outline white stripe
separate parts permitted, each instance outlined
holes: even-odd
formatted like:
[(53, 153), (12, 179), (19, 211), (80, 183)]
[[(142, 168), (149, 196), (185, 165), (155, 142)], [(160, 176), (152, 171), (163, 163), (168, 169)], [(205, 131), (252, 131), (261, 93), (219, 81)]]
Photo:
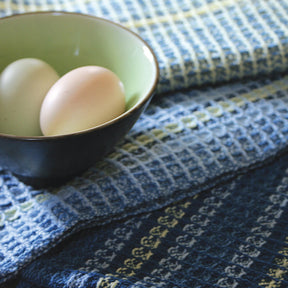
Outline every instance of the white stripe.
[[(115, 22), (119, 22), (119, 19), (117, 13), (111, 4), (111, 1), (105, 1), (105, 3), (103, 2), (101, 6), (104, 6), (105, 4), (105, 8), (109, 11), (109, 19)], [(107, 15), (102, 14), (103, 17), (107, 18)], [(119, 1), (118, 4), (122, 4), (122, 1)]]
[[(153, 19), (156, 19), (156, 23), (155, 23), (159, 28), (161, 32), (161, 34), (168, 43), (170, 48), (171, 48), (177, 57), (179, 60), (181, 56), (181, 54), (180, 56), (179, 51), (175, 45), (172, 41), (169, 41), (170, 38), (163, 24), (163, 23), (157, 21), (157, 15), (153, 6), (153, 2), (152, 4), (150, 0), (146, 0), (148, 1), (146, 3), (149, 8), (150, 14)], [(168, 77), (167, 77), (171, 82), (171, 84), (172, 88), (176, 87), (174, 78), (172, 74), (171, 65), (169, 61), (171, 59), (167, 59), (166, 55), (162, 52), (164, 57), (162, 59), (166, 60), (165, 61)], [(140, 13), (142, 18), (143, 18), (145, 25), (144, 27), (147, 27), (150, 31), (151, 27), (151, 26), (145, 23), (146, 18), (141, 8), (138, 3), (138, 1), (132, 2), (134, 3), (138, 6), (137, 9)], [(156, 40), (152, 43), (157, 43), (156, 39), (154, 37), (151, 39)], [(151, 36), (153, 35), (153, 31), (151, 29)], [(165, 9), (165, 4), (163, 4), (163, 9)], [(163, 49), (160, 45), (160, 49), (162, 50)]]
[[(207, 10), (207, 15), (209, 15), (211, 20), (212, 18), (214, 21), (214, 23), (218, 28), (221, 33), (221, 34), (233, 52), (236, 56), (237, 61), (240, 65), (241, 61), (241, 56), (238, 49), (230, 39), (229, 36), (226, 31), (222, 26), (222, 25), (214, 15), (212, 10)], [(224, 64), (226, 68), (229, 72), (228, 73), (228, 80), (230, 75), (231, 77), (230, 69), (230, 65), (225, 61)], [(218, 5), (220, 10), (221, 9), (224, 13), (224, 11), (221, 6)], [(207, 0), (202, 0), (205, 1), (206, 5), (208, 5)], [(214, 2), (214, 4), (219, 4), (218, 0), (217, 2)], [(224, 57), (225, 60), (226, 60), (225, 58), (227, 57)], [(210, 36), (213, 37), (213, 35)]]
[[(269, 10), (269, 16), (274, 19), (273, 20), (284, 32), (285, 30), (286, 38), (288, 35), (288, 28), (284, 25), (281, 22), (275, 14), (275, 13), (270, 6), (271, 5), (268, 5), (266, 1), (261, 1), (261, 5), (267, 9), (268, 12)], [(283, 62), (282, 65), (286, 67), (287, 65), (287, 59), (285, 56), (285, 52), (282, 44), (276, 33), (271, 29), (269, 30), (274, 34), (279, 48), (281, 53), (281, 57)], [(276, 0), (275, 0), (274, 4), (278, 5), (279, 8), (279, 2)], [(278, 12), (279, 12), (284, 9), (279, 9)], [(284, 17), (282, 13), (281, 13), (283, 17)], [(287, 14), (286, 17), (287, 19)]]
[[(50, 5), (47, 4), (47, 1), (42, 1), (41, 6), (39, 5), (38, 4), (36, 9), (42, 11), (49, 11), (51, 9)], [(53, 8), (52, 8), (53, 10), (55, 9)]]
[[(141, 8), (138, 5), (138, 9), (140, 13), (143, 25), (141, 27), (145, 28), (149, 35), (149, 40), (151, 41), (151, 45), (154, 50), (155, 48), (155, 52), (159, 57), (162, 61), (165, 61), (165, 66), (159, 68), (165, 69), (165, 74), (167, 74), (166, 78), (170, 80), (172, 84), (171, 86), (173, 87), (173, 78), (171, 69), (166, 57), (166, 55), (164, 54), (162, 45), (160, 45), (155, 37), (154, 32), (152, 29), (152, 25), (151, 27), (146, 21), (146, 18)], [(149, 6), (149, 11), (151, 11), (151, 17), (157, 19), (157, 17), (155, 14), (154, 9), (150, 1), (151, 0), (147, 0), (146, 4)], [(163, 29), (161, 24), (156, 21), (155, 25), (158, 25), (161, 29), (163, 33), (161, 33), (165, 39), (167, 39), (167, 35), (165, 35), (165, 29)], [(138, 4), (135, 0), (134, 4), (135, 2)]]
[[(81, 13), (88, 14), (88, 13), (87, 4), (86, 6), (85, 1), (81, 0), (75, 0), (75, 4), (79, 6)], [(72, 3), (68, 0), (66, 0), (67, 2), (68, 3)], [(71, 7), (70, 5), (70, 7), (67, 5), (70, 9)]]
[(18, 6), (17, 4), (18, 11), (17, 12), (23, 13), (27, 11), (27, 9), (25, 5), (24, 6), (24, 1), (22, 0), (18, 0)]
[(5, 0), (4, 5), (5, 3), (5, 13), (6, 15), (10, 15), (14, 12), (13, 11), (10, 4), (11, 4), (11, 1), (9, 0)]
[[(267, 58), (268, 66), (271, 67), (271, 62), (268, 51), (266, 43), (264, 42), (262, 38), (259, 34), (257, 30), (248, 22), (247, 18), (244, 13), (242, 9), (240, 8), (240, 4), (236, 2), (234, 7), (236, 8), (238, 12), (238, 16), (242, 18), (240, 19), (245, 23), (245, 27), (249, 30), (258, 41), (261, 42), (261, 46), (265, 52)], [(247, 38), (243, 36), (243, 39), (247, 40), (245, 41), (247, 45), (249, 48), (249, 52), (252, 58), (253, 62), (253, 74), (256, 75), (258, 71), (256, 59), (254, 55), (253, 47), (247, 39)]]
[[(221, 189), (214, 189), (211, 191), (211, 195), (203, 200), (204, 205), (199, 208), (197, 212), (190, 217), (190, 221), (183, 226), (183, 233), (175, 235), (175, 240), (176, 244), (182, 236), (191, 236), (191, 241), (189, 244), (189, 250), (197, 243), (198, 237), (205, 232), (205, 228), (210, 224), (210, 218), (214, 216), (217, 210), (221, 208), (223, 204), (223, 200), (230, 196), (232, 194), (228, 191), (233, 191), (235, 184), (233, 183), (228, 185), (230, 189), (223, 190)], [(169, 280), (173, 275), (170, 273), (166, 273), (165, 267), (164, 265), (163, 270), (161, 266), (157, 269), (154, 269), (151, 273), (152, 277), (144, 277), (144, 281), (136, 282), (139, 284), (145, 284), (145, 280), (148, 281), (155, 281), (155, 284), (160, 284), (161, 279)], [(182, 264), (180, 263), (185, 263), (185, 258), (191, 254), (187, 253), (181, 255), (181, 262), (176, 260), (171, 254), (170, 246), (167, 250), (167, 254), (168, 256), (159, 260), (159, 265), (164, 264), (165, 266), (165, 261), (171, 261), (171, 257), (173, 257), (172, 263), (178, 265), (177, 269), (182, 269)], [(196, 231), (192, 231), (195, 226), (197, 227)], [(200, 222), (198, 221), (197, 217), (201, 218)], [(189, 232), (191, 228), (192, 232)]]
[[(272, 37), (274, 41), (274, 45), (278, 45), (279, 43), (277, 35), (274, 32), (269, 26), (263, 19), (254, 5), (254, 0), (253, 1), (249, 0), (245, 0), (247, 1), (247, 5), (254, 13), (254, 15), (262, 26), (263, 28), (263, 30), (271, 32), (268, 35)], [(265, 48), (266, 52), (267, 50), (267, 56), (266, 54), (267, 60), (268, 64), (269, 62), (269, 66), (271, 69), (271, 63), (270, 54), (267, 45), (263, 39), (262, 41), (263, 45), (261, 47)], [(262, 5), (264, 5), (265, 1), (262, 1)], [(258, 34), (258, 35), (262, 36), (259, 34)], [(280, 46), (279, 48), (281, 49)]]
[[(193, 55), (193, 59), (197, 59), (197, 58), (191, 46), (187, 45), (187, 41), (183, 35), (183, 31), (179, 30), (179, 29), (175, 23), (172, 16), (170, 12), (166, 9), (165, 12), (168, 22), (170, 25), (171, 30), (176, 34), (181, 41), (181, 45), (185, 46), (185, 47), (189, 52), (190, 55)], [(179, 63), (182, 70), (182, 74), (184, 78), (184, 85), (186, 88), (189, 84), (185, 65), (185, 61), (183, 57), (183, 56), (179, 50), (178, 46), (174, 45), (173, 46), (174, 50), (176, 53), (178, 57)], [(187, 18), (183, 16), (183, 18), (181, 19), (184, 24), (185, 22), (187, 29), (191, 25), (187, 22)], [(179, 16), (183, 14), (181, 10), (179, 10), (174, 4), (174, 7), (177, 11), (177, 15), (180, 15)], [(163, 0), (159, 0), (159, 5), (163, 7), (165, 6), (165, 2)], [(190, 34), (192, 38), (196, 39), (197, 36), (195, 34), (193, 30), (191, 30), (191, 32), (193, 31), (193, 35)], [(199, 65), (197, 65), (197, 72), (199, 69)], [(169, 43), (174, 44), (172, 40), (171, 42)], [(175, 3), (174, 1), (171, 2)]]
[[(278, 207), (284, 208), (283, 205), (279, 205), (279, 203), (273, 203), (273, 196), (278, 196), (277, 189), (276, 189), (275, 193), (269, 197), (270, 203), (265, 209), (262, 209), (264, 213), (257, 219), (258, 225), (253, 227), (250, 231), (251, 235), (250, 235), (243, 241), (247, 243), (246, 245), (241, 244), (238, 248), (238, 252), (234, 254), (229, 262), (241, 267), (245, 268), (249, 268), (253, 263), (253, 258), (256, 255), (251, 255), (246, 252), (245, 248), (250, 246), (254, 246), (254, 249), (257, 249), (257, 253), (260, 254), (260, 248), (267, 242), (265, 238), (267, 238), (271, 235), (271, 231), (277, 223), (275, 219), (280, 217), (284, 210)], [(224, 270), (227, 275), (229, 271), (229, 277), (235, 278), (240, 276), (232, 273), (233, 269), (233, 265), (228, 265)], [(231, 287), (230, 285), (225, 283), (228, 278), (224, 277), (216, 283), (222, 287)], [(244, 263), (241, 262), (241, 256), (245, 256), (249, 258), (249, 261)], [(287, 183), (287, 177), (284, 177), (281, 182), (286, 186), (285, 183)], [(262, 238), (259, 242), (253, 241), (257, 238)], [(247, 273), (242, 269), (241, 276)], [(272, 221), (268, 220), (270, 216), (274, 220)], [(234, 284), (236, 285), (232, 287), (235, 287), (239, 284)]]
[[(210, 5), (213, 3), (208, 4), (208, 3), (204, 5), (204, 3), (202, 3), (204, 7), (204, 11), (200, 9), (201, 13), (197, 12), (198, 9), (193, 8), (190, 10), (194, 10), (193, 16), (201, 26), (201, 27), (207, 36), (207, 37), (214, 45), (220, 56), (222, 64), (223, 64), (226, 71), (226, 74), (228, 77), (229, 73), (229, 68), (227, 64), (226, 66), (226, 60), (222, 48), (210, 32), (205, 23), (200, 15), (206, 14), (207, 13), (208, 15), (208, 11), (214, 11), (215, 8), (213, 4), (210, 8)], [(213, 67), (211, 71), (213, 80), (214, 83), (217, 78), (216, 69), (215, 69), (213, 61), (210, 55), (210, 50), (209, 52), (197, 35), (196, 37), (197, 41), (202, 47), (206, 56), (207, 61), (210, 63), (211, 67)], [(192, 34), (194, 31), (190, 24), (189, 31)], [(201, 84), (201, 81), (199, 81), (199, 84)]]

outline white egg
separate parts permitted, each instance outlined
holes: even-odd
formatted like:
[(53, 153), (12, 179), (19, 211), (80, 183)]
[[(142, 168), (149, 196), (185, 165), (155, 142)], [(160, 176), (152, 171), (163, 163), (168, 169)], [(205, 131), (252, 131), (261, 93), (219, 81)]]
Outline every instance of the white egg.
[(51, 86), (59, 79), (59, 77), (55, 70), (48, 64), (41, 60), (33, 58), (23, 58), (12, 63), (5, 68), (0, 77), (0, 133), (11, 134), (21, 136), (37, 136), (42, 135), (39, 120), (40, 111), (43, 100)]
[(123, 84), (115, 73), (105, 68), (97, 66), (85, 66), (72, 70), (59, 79), (52, 87), (47, 94), (43, 102), (40, 114), (40, 123), (43, 134), (47, 136), (63, 134), (68, 134), (88, 129), (102, 124), (113, 119), (122, 114), (125, 110), (125, 97)]

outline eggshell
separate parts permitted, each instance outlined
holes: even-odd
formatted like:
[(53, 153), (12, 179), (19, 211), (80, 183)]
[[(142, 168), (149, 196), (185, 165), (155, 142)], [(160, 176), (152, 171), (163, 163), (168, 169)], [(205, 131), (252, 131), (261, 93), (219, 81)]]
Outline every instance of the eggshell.
[(88, 129), (102, 124), (113, 119), (122, 114), (125, 110), (125, 97), (123, 84), (115, 73), (105, 68), (97, 66), (84, 66), (75, 69), (69, 72), (59, 79), (52, 87), (47, 94), (43, 102), (40, 114), (40, 124), (43, 134), (48, 136), (73, 133)]
[(0, 77), (0, 133), (11, 134), (21, 136), (37, 136), (42, 135), (40, 127), (39, 118), (42, 102), (46, 94), (51, 87), (59, 78), (59, 76), (53, 68), (42, 60), (33, 58), (24, 58), (15, 61), (6, 67), (3, 71)]

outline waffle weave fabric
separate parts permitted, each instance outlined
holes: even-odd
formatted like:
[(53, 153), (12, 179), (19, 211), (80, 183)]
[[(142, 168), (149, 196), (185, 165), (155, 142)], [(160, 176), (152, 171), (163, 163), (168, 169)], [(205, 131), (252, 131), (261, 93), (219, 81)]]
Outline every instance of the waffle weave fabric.
[(158, 92), (168, 92), (188, 87), (241, 79), (246, 76), (252, 77), (262, 74), (269, 74), (286, 70), (288, 59), (288, 3), (284, 0), (149, 0), (84, 0), (36, 0), (8, 1), (0, 0), (0, 15), (5, 16), (13, 14), (27, 12), (56, 10), (85, 13), (106, 18), (121, 24), (137, 33), (150, 44), (157, 56), (161, 72), (158, 88)]
[(0, 283), (9, 288), (8, 279), (18, 276), (18, 287), (115, 287), (287, 287), (287, 202), (288, 84), (287, 70), (288, 52), (288, 4), (286, 0), (224, 1), (192, 0), (160, 0), (52, 1), (27, 0), (19, 2), (0, 1), (1, 16), (34, 11), (61, 10), (91, 14), (119, 22), (142, 36), (156, 53), (160, 67), (160, 80), (154, 100), (127, 136), (113, 152), (82, 175), (55, 189), (35, 189), (20, 182), (6, 170), (0, 170)]
[(207, 193), (200, 193), (194, 197), (160, 210), (102, 227), (82, 232), (62, 244), (51, 253), (30, 265), (23, 273), (20, 288), (41, 287), (76, 287), (80, 288), (93, 287), (109, 288), (180, 287), (283, 287), (288, 287), (287, 266), (287, 231), (288, 227), (287, 208), (283, 204), (287, 199), (287, 160), (287, 156), (266, 167), (238, 177), (234, 181), (213, 189)]

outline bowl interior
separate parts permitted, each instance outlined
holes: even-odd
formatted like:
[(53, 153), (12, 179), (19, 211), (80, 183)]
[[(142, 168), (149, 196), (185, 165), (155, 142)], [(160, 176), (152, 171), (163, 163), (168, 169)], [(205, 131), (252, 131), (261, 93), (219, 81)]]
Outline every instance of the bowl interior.
[(10, 17), (0, 20), (1, 47), (0, 52), (0, 72), (10, 63), (20, 58), (28, 57), (39, 58), (47, 62), (58, 72), (60, 76), (77, 67), (87, 65), (97, 65), (105, 67), (115, 72), (124, 84), (126, 96), (126, 110), (131, 109), (136, 103), (140, 103), (151, 91), (154, 88), (157, 76), (157, 66), (153, 53), (143, 40), (133, 33), (116, 24), (100, 18), (74, 13), (50, 12), (42, 12), (38, 13), (28, 13)]

